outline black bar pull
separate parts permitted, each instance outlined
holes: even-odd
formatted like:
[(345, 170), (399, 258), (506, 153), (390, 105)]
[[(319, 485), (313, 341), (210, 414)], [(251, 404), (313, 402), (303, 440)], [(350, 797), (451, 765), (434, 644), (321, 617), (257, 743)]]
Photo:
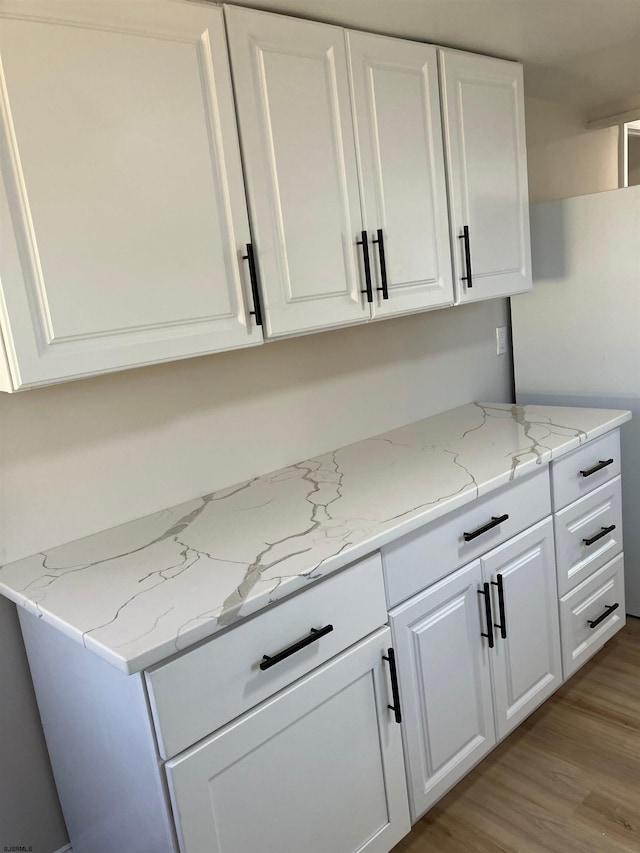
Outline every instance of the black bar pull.
[(491, 609), (490, 590), (489, 583), (485, 582), (483, 585), (483, 590), (478, 590), (478, 594), (484, 596), (486, 622), (487, 626), (487, 633), (481, 633), (481, 636), (488, 638), (488, 645), (490, 649), (494, 648), (494, 639), (492, 613)]
[(466, 281), (468, 288), (473, 288), (471, 262), (470, 246), (469, 231), (469, 226), (465, 225), (463, 228), (463, 234), (459, 235), (459, 239), (464, 239), (465, 264), (466, 268), (466, 275), (461, 276), (461, 280)]
[(602, 527), (600, 531), (592, 537), (583, 539), (583, 543), (587, 546), (590, 546), (600, 539), (602, 538), (616, 529), (616, 524), (605, 527)]
[(503, 577), (501, 574), (496, 574), (497, 582), (492, 580), (491, 584), (497, 586), (498, 590), (498, 597), (499, 609), (500, 623), (494, 623), (494, 627), (499, 628), (501, 633), (501, 638), (505, 640), (507, 636), (506, 625), (506, 621), (504, 600)]
[(381, 279), (382, 287), (375, 288), (379, 291), (382, 291), (383, 299), (387, 300), (389, 299), (386, 267), (383, 232), (382, 229), (377, 229), (377, 239), (372, 240), (372, 243), (379, 245), (378, 246)]
[(361, 293), (367, 293), (367, 303), (373, 303), (373, 295), (371, 275), (367, 232), (363, 230), (361, 233), (361, 240), (356, 241), (357, 245), (362, 245), (363, 249), (364, 268), (365, 276), (365, 288), (361, 289)]
[(612, 464), (613, 464), (614, 460), (615, 459), (611, 458), (607, 460), (599, 460), (598, 464), (592, 468), (587, 470), (581, 470), (580, 472), (583, 477), (587, 477), (595, 473)]
[(498, 517), (492, 516), (491, 521), (479, 528), (471, 532), (464, 532), (463, 534), (465, 542), (468, 542), (485, 533), (497, 526), (510, 518), (508, 514), (503, 515)]
[(606, 606), (605, 612), (595, 620), (591, 621), (587, 619), (587, 623), (591, 629), (595, 628), (620, 606), (618, 602), (610, 606)]
[(387, 705), (388, 709), (394, 711), (395, 721), (399, 724), (402, 722), (396, 664), (395, 657), (395, 653), (393, 648), (388, 648), (387, 653), (387, 657), (383, 655), (383, 659), (389, 662), (393, 701), (393, 705)]
[(320, 629), (311, 628), (308, 636), (272, 656), (263, 655), (262, 661), (258, 666), (263, 671), (273, 666), (309, 645), (317, 641), (322, 637), (333, 631), (333, 625), (329, 624)]
[(248, 312), (256, 317), (256, 326), (262, 326), (263, 322), (257, 276), (257, 271), (252, 243), (246, 244), (247, 254), (242, 256), (243, 260), (247, 260), (248, 262), (252, 295), (255, 310)]

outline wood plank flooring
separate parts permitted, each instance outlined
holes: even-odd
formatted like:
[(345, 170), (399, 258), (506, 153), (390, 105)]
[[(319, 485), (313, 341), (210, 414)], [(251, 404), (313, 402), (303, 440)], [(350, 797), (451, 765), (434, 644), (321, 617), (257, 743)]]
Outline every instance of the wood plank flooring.
[(640, 618), (627, 617), (627, 625), (561, 689), (516, 730), (419, 821), (392, 853), (597, 853), (640, 853)]

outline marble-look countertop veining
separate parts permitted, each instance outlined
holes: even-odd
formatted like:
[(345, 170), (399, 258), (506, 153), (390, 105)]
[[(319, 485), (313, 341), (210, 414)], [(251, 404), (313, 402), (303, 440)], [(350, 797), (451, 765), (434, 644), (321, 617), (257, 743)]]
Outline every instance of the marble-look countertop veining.
[(199, 641), (411, 531), (523, 475), (631, 419), (628, 411), (497, 404), (470, 404), (290, 466), (111, 529), (0, 567), (0, 592), (127, 673), (137, 672)]

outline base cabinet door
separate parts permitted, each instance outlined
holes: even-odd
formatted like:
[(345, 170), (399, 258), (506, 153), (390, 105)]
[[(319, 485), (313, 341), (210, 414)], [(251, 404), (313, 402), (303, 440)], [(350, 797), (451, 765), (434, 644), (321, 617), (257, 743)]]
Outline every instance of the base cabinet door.
[(494, 685), (496, 730), (499, 740), (510, 732), (562, 683), (562, 675), (552, 519), (549, 518), (503, 544), (482, 558), (484, 580), (491, 585), (495, 643), (491, 656)]
[(389, 705), (393, 704), (390, 676), (384, 657), (390, 644), (390, 630), (383, 629), (165, 765), (182, 853), (356, 853), (386, 853), (410, 830), (400, 731)]
[(390, 615), (397, 658), (403, 718), (403, 735), (412, 820), (414, 821), (472, 768), (495, 744), (488, 645), (482, 634), (486, 632), (484, 604), (478, 593), (482, 588), (481, 561), (475, 561), (392, 611)]

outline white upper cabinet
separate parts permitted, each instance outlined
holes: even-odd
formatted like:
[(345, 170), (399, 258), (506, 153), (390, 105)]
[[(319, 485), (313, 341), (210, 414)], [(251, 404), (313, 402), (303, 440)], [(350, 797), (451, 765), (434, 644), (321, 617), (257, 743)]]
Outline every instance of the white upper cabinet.
[(0, 389), (10, 391), (132, 367), (262, 343), (260, 293), (265, 334), (276, 338), (520, 292), (531, 287), (527, 184), (521, 66), (514, 63), (249, 9), (169, 0), (2, 0), (0, 45)]
[(265, 305), (266, 332), (271, 336), (287, 335), (453, 304), (453, 294), (443, 150), (438, 90), (436, 49), (428, 45), (345, 30), (337, 27), (233, 7), (225, 7), (250, 209)]
[(250, 238), (221, 8), (215, 6), (152, 0), (142, 3), (82, 2), (78, 0), (3, 0), (1, 27), (0, 134), (2, 151), (0, 320), (13, 390), (134, 366), (260, 343), (263, 336), (249, 312), (253, 309), (248, 269), (243, 259)]
[(468, 302), (517, 293), (531, 289), (531, 268), (522, 67), (516, 63), (456, 51), (440, 50), (441, 86), (449, 187), (451, 235), (452, 239), (457, 302)]
[[(437, 50), (429, 45), (357, 32), (348, 31), (346, 35), (351, 75), (353, 105), (359, 160), (364, 228), (368, 231), (375, 291), (373, 316), (385, 316), (453, 304), (453, 292), (442, 137), (438, 85)], [(386, 288), (382, 278), (386, 270)]]
[(362, 229), (344, 33), (341, 28), (233, 7), (225, 7), (234, 82), (254, 240), (264, 299), (266, 329), (269, 336), (289, 335), (317, 329), (365, 321), (370, 317), (366, 296), (362, 247), (358, 245)]

